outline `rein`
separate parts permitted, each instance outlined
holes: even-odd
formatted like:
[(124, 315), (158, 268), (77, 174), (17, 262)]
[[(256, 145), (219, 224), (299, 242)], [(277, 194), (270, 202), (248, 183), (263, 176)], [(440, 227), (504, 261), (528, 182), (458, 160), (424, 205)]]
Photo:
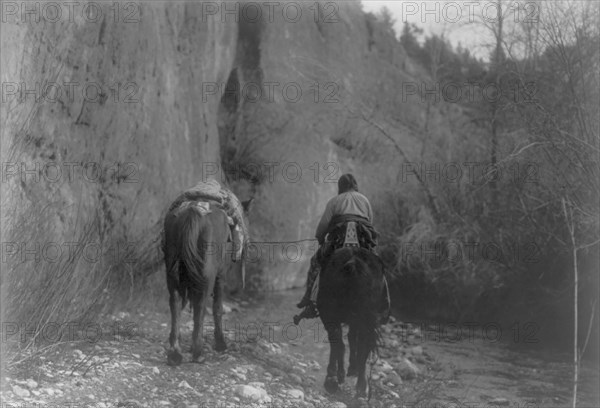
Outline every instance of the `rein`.
[(290, 241), (249, 241), (250, 244), (254, 243), (255, 244), (281, 244), (298, 243), (316, 241), (318, 240), (315, 238), (307, 238), (305, 239), (296, 240)]

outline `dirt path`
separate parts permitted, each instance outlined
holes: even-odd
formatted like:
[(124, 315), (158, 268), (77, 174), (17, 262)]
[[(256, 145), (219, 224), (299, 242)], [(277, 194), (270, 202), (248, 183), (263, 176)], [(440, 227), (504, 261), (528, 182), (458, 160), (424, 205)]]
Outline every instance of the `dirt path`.
[[(115, 407), (227, 407), (236, 406), (261, 407), (342, 407), (351, 405), (355, 378), (348, 379), (339, 395), (327, 395), (322, 386), (329, 347), (322, 324), (317, 320), (303, 321), (299, 328), (292, 325), (292, 315), (297, 312), (292, 303), (301, 296), (299, 290), (267, 294), (261, 299), (227, 302), (224, 328), (229, 340), (229, 350), (222, 354), (212, 351), (212, 326), (205, 327), (206, 359), (202, 364), (189, 363), (190, 353), (184, 355), (185, 363), (177, 368), (166, 366), (165, 348), (167, 343), (169, 317), (166, 296), (140, 311), (111, 316), (105, 324), (102, 337), (88, 335), (87, 341), (61, 344), (10, 368), (2, 382), (3, 406), (57, 406), (110, 408)], [(532, 351), (514, 351), (506, 343), (486, 341), (474, 337), (460, 339), (431, 325), (427, 327), (394, 321), (383, 328), (384, 346), (372, 372), (372, 406), (438, 408), (507, 406), (512, 408), (561, 407), (570, 406), (569, 367), (560, 356), (549, 357)], [(584, 367), (580, 406), (598, 408), (597, 371)], [(189, 349), (191, 333), (191, 315), (186, 310), (182, 333), (184, 350)]]

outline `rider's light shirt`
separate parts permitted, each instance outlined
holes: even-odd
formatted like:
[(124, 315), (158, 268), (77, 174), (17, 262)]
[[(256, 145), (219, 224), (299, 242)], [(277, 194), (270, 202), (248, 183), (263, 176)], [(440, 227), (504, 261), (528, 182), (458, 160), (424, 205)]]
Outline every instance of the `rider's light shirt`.
[(332, 198), (327, 204), (323, 215), (318, 225), (316, 233), (316, 237), (320, 244), (323, 242), (330, 222), (335, 215), (357, 215), (365, 218), (372, 223), (372, 208), (367, 198), (361, 193), (354, 191), (350, 191), (338, 195)]

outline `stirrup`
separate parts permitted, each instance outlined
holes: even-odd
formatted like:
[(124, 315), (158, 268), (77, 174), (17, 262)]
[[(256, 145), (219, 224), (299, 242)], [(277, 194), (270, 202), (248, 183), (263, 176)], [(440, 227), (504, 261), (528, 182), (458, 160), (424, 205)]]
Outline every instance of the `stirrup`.
[(315, 318), (319, 317), (319, 314), (317, 309), (315, 305), (311, 303), (309, 305), (304, 308), (300, 315), (296, 315), (293, 317), (293, 321), (295, 325), (298, 325), (299, 323), (302, 319)]
[(310, 299), (306, 298), (303, 298), (300, 302), (296, 304), (296, 307), (300, 308), (304, 308), (310, 305), (311, 302)]

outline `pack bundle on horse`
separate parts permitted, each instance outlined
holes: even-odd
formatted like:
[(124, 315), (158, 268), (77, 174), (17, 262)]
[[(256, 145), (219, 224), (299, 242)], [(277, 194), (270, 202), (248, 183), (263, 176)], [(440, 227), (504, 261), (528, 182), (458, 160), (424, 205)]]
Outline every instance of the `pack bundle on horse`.
[(242, 204), (230, 191), (221, 187), (218, 182), (211, 180), (186, 191), (171, 204), (165, 218), (162, 245), (166, 268), (167, 285), (170, 297), (169, 302), (171, 314), (170, 350), (168, 352), (168, 365), (179, 365), (182, 361), (179, 326), (181, 310), (190, 302), (193, 310), (192, 357), (193, 361), (198, 361), (202, 353), (203, 343), (202, 337), (204, 316), (209, 296), (213, 295), (213, 309), (215, 344), (215, 350), (222, 351), (226, 349), (226, 344), (222, 329), (222, 275), (229, 240), (233, 260), (243, 260), (243, 249), (248, 239), (248, 235), (242, 214), (248, 207), (249, 201)]
[(320, 278), (317, 300), (317, 308), (327, 333), (330, 344), (330, 357), (324, 386), (328, 392), (336, 392), (345, 379), (344, 361), (345, 347), (342, 336), (342, 324), (347, 324), (349, 328), (348, 338), (350, 350), (348, 376), (357, 376), (356, 391), (356, 398), (366, 398), (369, 392), (366, 371), (366, 366), (369, 355), (376, 350), (379, 337), (379, 327), (389, 314), (389, 297), (383, 264), (381, 260), (373, 251), (360, 247), (357, 237), (355, 221), (350, 221), (346, 225), (343, 243), (340, 248), (334, 250), (330, 257), (324, 263)]

